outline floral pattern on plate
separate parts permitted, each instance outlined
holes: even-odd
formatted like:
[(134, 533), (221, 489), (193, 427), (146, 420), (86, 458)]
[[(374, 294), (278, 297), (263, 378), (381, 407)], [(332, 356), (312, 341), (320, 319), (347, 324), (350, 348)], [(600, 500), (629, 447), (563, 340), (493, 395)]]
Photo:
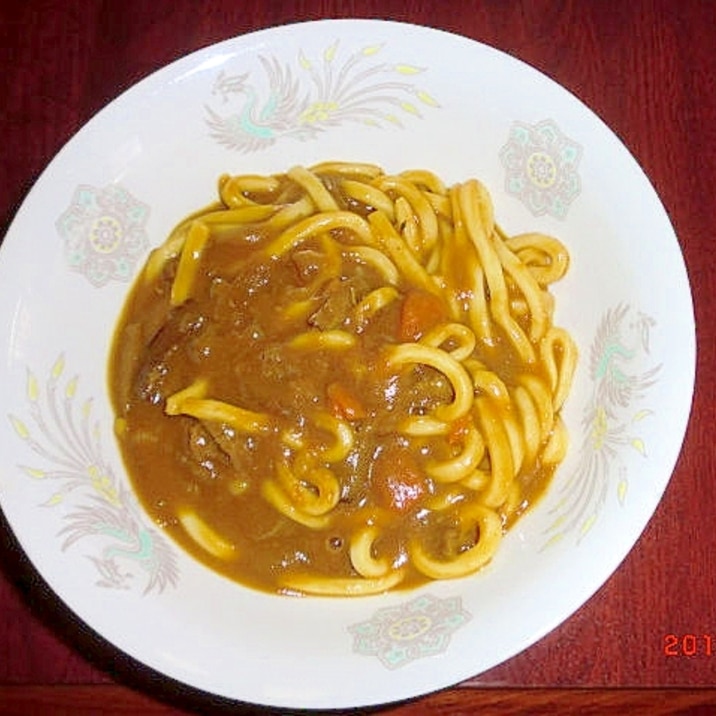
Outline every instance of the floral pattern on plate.
[(9, 418), (15, 432), (43, 463), (42, 467), (23, 465), (19, 466), (27, 476), (52, 486), (42, 504), (46, 508), (60, 508), (64, 525), (57, 534), (62, 538), (61, 549), (66, 550), (82, 541), (91, 551), (85, 555), (93, 564), (98, 574), (97, 586), (119, 589), (141, 589), (143, 594), (155, 591), (159, 593), (178, 584), (179, 574), (174, 551), (162, 536), (146, 525), (133, 493), (115, 476), (111, 467), (103, 457), (100, 426), (93, 419), (91, 397), (80, 403), (78, 395), (78, 376), (62, 381), (65, 371), (65, 358), (61, 355), (55, 362), (42, 386), (33, 373), (28, 370), (26, 387), (29, 421), (11, 414)]
[(370, 619), (350, 626), (349, 631), (354, 637), (353, 651), (364, 655), (376, 656), (387, 669), (397, 669), (417, 659), (444, 652), (447, 648), (452, 634), (471, 619), (471, 615), (463, 609), (461, 600), (458, 596), (441, 600), (427, 593), (399, 606), (378, 609)]
[(70, 204), (56, 222), (56, 227), (65, 244), (65, 258), (70, 268), (82, 274), (96, 287), (103, 286), (112, 280), (130, 281), (136, 265), (149, 243), (145, 228), (149, 215), (149, 207), (135, 198), (123, 187), (112, 184), (103, 188), (81, 185), (76, 188)]
[(383, 44), (367, 44), (345, 56), (341, 52), (340, 42), (336, 40), (324, 50), (320, 59), (311, 58), (309, 52), (301, 50), (293, 64), (274, 57), (259, 56), (263, 77), (249, 70), (230, 74), (223, 70), (218, 74), (213, 87), (213, 95), (219, 98), (219, 106), (206, 106), (206, 121), (212, 138), (227, 148), (245, 153), (258, 151), (286, 138), (302, 141), (316, 139), (322, 132), (349, 122), (376, 127), (394, 126), (402, 128), (405, 118), (422, 118), (424, 111), (440, 107), (437, 100), (412, 80), (426, 69), (409, 63), (382, 61)]
[(507, 193), (520, 199), (535, 216), (549, 215), (564, 220), (571, 204), (581, 192), (581, 181), (577, 171), (583, 148), (564, 134), (553, 120), (547, 119), (532, 125), (517, 121), (512, 124), (507, 142), (501, 149), (499, 155), (506, 172), (505, 189)]

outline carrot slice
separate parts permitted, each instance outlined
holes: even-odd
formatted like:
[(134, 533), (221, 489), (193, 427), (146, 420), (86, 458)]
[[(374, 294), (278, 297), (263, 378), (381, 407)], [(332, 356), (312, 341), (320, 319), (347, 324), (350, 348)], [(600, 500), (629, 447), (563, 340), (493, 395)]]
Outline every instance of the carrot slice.
[(411, 290), (406, 295), (402, 303), (398, 336), (401, 341), (417, 341), (432, 328), (446, 320), (448, 316), (445, 304), (438, 296), (421, 290)]
[(372, 466), (372, 478), (373, 492), (379, 505), (398, 513), (404, 513), (427, 492), (426, 480), (412, 454), (401, 448), (383, 450), (378, 456)]
[(450, 430), (446, 438), (448, 443), (453, 446), (458, 445), (462, 443), (469, 430), (474, 424), (474, 422), (471, 414), (467, 413), (453, 422), (450, 427)]
[(366, 417), (367, 413), (365, 408), (359, 399), (347, 388), (342, 383), (334, 382), (328, 385), (326, 390), (331, 409), (334, 415), (349, 420), (361, 419)]

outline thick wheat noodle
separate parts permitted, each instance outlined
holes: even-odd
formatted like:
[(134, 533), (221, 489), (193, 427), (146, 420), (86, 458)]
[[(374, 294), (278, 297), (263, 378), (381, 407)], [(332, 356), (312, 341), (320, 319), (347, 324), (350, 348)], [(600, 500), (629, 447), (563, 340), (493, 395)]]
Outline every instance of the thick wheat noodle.
[(361, 331), (367, 322), (377, 313), (388, 306), (394, 301), (399, 299), (400, 293), (392, 286), (384, 286), (374, 290), (365, 297), (361, 301), (355, 308), (353, 312), (353, 318), (357, 331)]
[(320, 349), (324, 348), (335, 349), (347, 349), (355, 345), (356, 339), (354, 335), (344, 330), (339, 330), (323, 331), (316, 329), (303, 332), (292, 338), (289, 344), (294, 348), (307, 349)]
[(395, 207), (393, 201), (379, 188), (364, 182), (349, 179), (345, 179), (341, 185), (343, 190), (347, 196), (367, 206), (383, 212), (392, 220), (395, 218)]
[(501, 263), (493, 240), (494, 224), (491, 216), (486, 217), (481, 214), (481, 207), (485, 204), (484, 189), (475, 179), (459, 186), (459, 198), (467, 233), (472, 240), (478, 253), (485, 275), (486, 284), (490, 292), (490, 305), (492, 314), (495, 320), (503, 329), (523, 361), (530, 363), (534, 361), (534, 350), (527, 336), (510, 312), (507, 285)]
[(505, 243), (520, 259), (525, 266), (532, 272), (538, 282), (544, 287), (561, 279), (569, 268), (569, 255), (563, 245), (556, 239), (545, 234), (527, 233), (505, 238)]
[(311, 529), (324, 529), (330, 525), (331, 519), (331, 514), (315, 515), (311, 515), (302, 510), (293, 502), (291, 498), (282, 488), (276, 480), (269, 478), (262, 483), (261, 488), (262, 494), (267, 501), (275, 507), (277, 511), (291, 520)]
[(382, 177), (374, 180), (377, 187), (386, 193), (394, 193), (398, 196), (403, 198), (412, 209), (421, 231), (422, 239), (422, 248), (427, 249), (433, 245), (438, 237), (438, 227), (437, 218), (430, 203), (426, 198), (423, 192), (416, 187), (412, 182), (396, 177)]
[(440, 290), (436, 282), (418, 260), (399, 234), (396, 229), (385, 215), (379, 212), (374, 212), (368, 216), (368, 221), (373, 229), (378, 243), (406, 279), (411, 283), (418, 286), (424, 290), (439, 295)]
[(226, 560), (230, 560), (235, 559), (238, 555), (235, 545), (225, 539), (203, 521), (196, 513), (189, 509), (182, 509), (177, 512), (178, 520), (182, 526), (190, 535), (193, 539), (197, 542), (208, 552), (219, 559)]
[(474, 333), (465, 325), (457, 323), (449, 323), (440, 325), (422, 337), (420, 342), (433, 347), (438, 348), (448, 341), (456, 346), (450, 347), (447, 351), (455, 360), (461, 361), (472, 355), (476, 345), (476, 341)]
[(408, 364), (421, 364), (430, 366), (444, 374), (450, 382), (455, 393), (451, 403), (439, 405), (435, 410), (435, 417), (446, 422), (457, 420), (467, 413), (473, 405), (473, 385), (467, 372), (460, 362), (441, 349), (435, 348), (418, 343), (403, 343), (389, 349), (387, 357), (389, 365), (397, 367)]
[(376, 558), (373, 554), (374, 546), (381, 532), (377, 526), (371, 525), (359, 529), (351, 536), (349, 551), (351, 563), (355, 569), (363, 578), (381, 578), (391, 570), (391, 561), (386, 557)]
[(562, 462), (566, 456), (569, 443), (568, 434), (566, 427), (562, 419), (559, 415), (555, 421), (553, 429), (541, 456), (542, 462), (546, 464), (558, 464)]
[(406, 170), (400, 173), (400, 177), (417, 186), (427, 197), (431, 194), (438, 195), (445, 195), (447, 190), (443, 181), (435, 174), (429, 170), (421, 169), (414, 169), (410, 170)]
[(485, 447), (483, 439), (478, 431), (473, 428), (468, 431), (463, 444), (463, 450), (456, 456), (446, 461), (434, 463), (428, 463), (425, 468), (427, 473), (442, 483), (457, 482), (467, 477), (475, 471), (483, 458)]
[(193, 222), (189, 228), (180, 255), (176, 275), (172, 286), (170, 302), (174, 306), (178, 306), (190, 297), (197, 275), (202, 255), (210, 234), (208, 226), (202, 221), (197, 220)]
[(335, 199), (316, 175), (312, 172), (300, 166), (295, 166), (287, 172), (288, 176), (303, 188), (310, 197), (319, 212), (331, 212), (338, 211), (339, 207)]
[(364, 181), (373, 179), (383, 174), (383, 170), (380, 166), (370, 163), (348, 162), (330, 161), (320, 163), (312, 166), (311, 169), (314, 173), (321, 175), (338, 175), (341, 177), (348, 177)]
[(396, 569), (381, 577), (372, 578), (356, 577), (325, 577), (303, 574), (287, 575), (280, 577), (279, 583), (283, 589), (319, 596), (335, 596), (356, 597), (380, 594), (396, 587), (402, 582), (405, 576), (405, 569)]
[[(519, 416), (521, 429), (520, 434), (521, 452), (526, 460), (533, 461), (538, 453), (541, 439), (541, 429), (539, 416), (535, 405), (527, 389), (520, 384), (514, 390), (512, 396), (513, 403)], [(514, 445), (514, 437), (510, 442)], [(513, 456), (515, 451), (513, 446)]]
[(498, 411), (489, 398), (476, 398), (476, 404), (478, 421), (484, 438), (490, 461), (491, 475), (490, 481), (482, 497), (482, 502), (487, 506), (493, 508), (499, 508), (506, 498), (509, 487), (515, 475), (514, 464), (509, 438), (502, 419)]
[(399, 430), (402, 434), (414, 436), (443, 436), (448, 434), (451, 429), (450, 423), (437, 419), (432, 416), (412, 416), (404, 419), (399, 426)]
[(323, 460), (329, 462), (337, 462), (346, 458), (353, 446), (354, 442), (354, 433), (348, 421), (336, 417), (328, 413), (319, 413), (314, 419), (316, 424), (322, 429), (329, 432), (333, 438), (333, 444), (327, 447), (323, 446), (320, 449), (320, 454)]
[(540, 355), (550, 378), (555, 410), (560, 410), (569, 392), (577, 361), (577, 349), (574, 341), (566, 330), (552, 326), (547, 332), (540, 344)]
[(348, 256), (354, 257), (363, 262), (376, 268), (381, 274), (387, 283), (393, 286), (397, 286), (400, 281), (400, 273), (393, 262), (379, 249), (369, 246), (344, 247), (344, 254)]
[(278, 191), (281, 183), (277, 177), (260, 175), (223, 175), (218, 182), (219, 195), (226, 206), (231, 207), (237, 207), (257, 204), (246, 194), (273, 195)]
[(267, 253), (272, 257), (279, 257), (292, 249), (298, 244), (317, 234), (338, 229), (348, 230), (354, 233), (362, 243), (370, 244), (373, 239), (373, 234), (365, 219), (356, 214), (346, 211), (331, 211), (310, 216), (289, 227), (267, 247)]
[(497, 512), (484, 505), (476, 504), (466, 506), (458, 510), (458, 518), (461, 526), (468, 522), (477, 527), (478, 538), (476, 543), (451, 560), (441, 560), (430, 555), (417, 539), (411, 543), (410, 555), (415, 566), (425, 575), (434, 579), (451, 579), (468, 575), (483, 567), (494, 555), (502, 538), (502, 527), (501, 520)]
[(512, 279), (525, 299), (530, 317), (530, 341), (535, 342), (542, 338), (548, 327), (548, 317), (542, 295), (542, 290), (533, 275), (511, 251), (505, 245), (503, 241), (498, 240), (494, 242), (497, 254), (506, 272)]
[(305, 195), (298, 200), (292, 203), (284, 205), (273, 214), (264, 224), (264, 229), (271, 231), (282, 231), (302, 220), (311, 217), (315, 210), (314, 204), (309, 196)]
[(298, 511), (306, 515), (314, 517), (325, 515), (335, 508), (340, 498), (340, 485), (334, 474), (326, 468), (319, 466), (303, 471), (300, 477), (296, 475), (286, 463), (279, 463), (276, 467), (277, 480)]
[(400, 195), (395, 202), (394, 221), (399, 228), (403, 240), (411, 251), (417, 256), (421, 255), (424, 248), (424, 244), (419, 223), (411, 206), (407, 200)]

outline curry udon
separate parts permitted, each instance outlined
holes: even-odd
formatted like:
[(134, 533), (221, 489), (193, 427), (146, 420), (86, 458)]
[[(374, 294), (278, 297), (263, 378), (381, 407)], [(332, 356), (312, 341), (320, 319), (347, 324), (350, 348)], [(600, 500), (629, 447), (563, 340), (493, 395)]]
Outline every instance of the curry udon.
[(116, 433), (134, 489), (151, 517), (203, 563), (242, 583), (271, 592), (340, 595), (369, 594), (472, 573), (490, 562), (506, 529), (542, 495), (567, 448), (567, 435), (559, 414), (571, 382), (577, 351), (567, 331), (553, 324), (554, 300), (548, 288), (568, 270), (568, 252), (557, 239), (536, 232), (507, 237), (496, 224), (489, 192), (475, 179), (448, 187), (430, 171), (414, 170), (391, 176), (375, 165), (333, 162), (273, 175), (221, 176), (216, 203), (182, 221), (149, 257), (130, 294), (117, 327), (110, 360), (110, 388), (116, 415)]

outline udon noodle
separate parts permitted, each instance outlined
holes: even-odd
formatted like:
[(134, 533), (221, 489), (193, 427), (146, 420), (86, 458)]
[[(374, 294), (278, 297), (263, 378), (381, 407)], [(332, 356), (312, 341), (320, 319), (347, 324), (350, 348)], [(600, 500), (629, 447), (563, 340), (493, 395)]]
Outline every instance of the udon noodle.
[(557, 239), (536, 232), (507, 236), (496, 223), (489, 191), (475, 178), (449, 187), (430, 171), (414, 170), (391, 175), (371, 164), (332, 162), (275, 175), (225, 175), (218, 182), (218, 201), (182, 221), (150, 256), (132, 289), (116, 331), (110, 362), (110, 384), (116, 415), (116, 434), (135, 489), (149, 514), (202, 562), (235, 580), (260, 589), (287, 594), (362, 595), (475, 573), (491, 561), (507, 529), (542, 495), (567, 448), (567, 434), (560, 414), (571, 384), (578, 351), (568, 333), (553, 323), (554, 300), (549, 287), (568, 270), (568, 252)]

